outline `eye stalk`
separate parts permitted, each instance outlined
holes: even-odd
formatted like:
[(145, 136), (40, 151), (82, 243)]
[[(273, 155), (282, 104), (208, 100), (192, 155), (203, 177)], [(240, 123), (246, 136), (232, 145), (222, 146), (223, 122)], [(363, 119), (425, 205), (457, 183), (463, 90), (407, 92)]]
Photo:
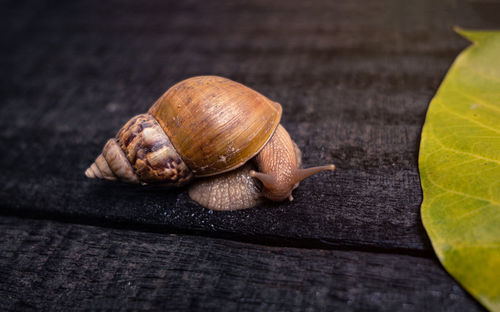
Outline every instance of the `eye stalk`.
[(310, 176), (318, 173), (324, 171), (328, 170), (333, 171), (336, 167), (332, 164), (329, 165), (319, 166), (302, 169), (295, 169), (292, 174), (289, 180), (281, 182), (274, 176), (270, 174), (263, 173), (252, 170), (249, 173), (250, 176), (256, 178), (261, 181), (264, 187), (263, 196), (271, 200), (276, 201), (281, 201), (287, 198), (292, 202), (293, 198), (291, 194), (292, 190), (296, 188), (301, 181)]

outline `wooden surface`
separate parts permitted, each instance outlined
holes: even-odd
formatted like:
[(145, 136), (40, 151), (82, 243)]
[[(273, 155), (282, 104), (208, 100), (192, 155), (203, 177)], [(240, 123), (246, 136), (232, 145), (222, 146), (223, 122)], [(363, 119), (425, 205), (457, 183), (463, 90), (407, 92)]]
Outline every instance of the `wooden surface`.
[(0, 221), (1, 248), (0, 261), (0, 299), (0, 310), (20, 309), (69, 310), (88, 307), (105, 310), (121, 308), (140, 309), (154, 308), (173, 310), (234, 311), (330, 311), (338, 309), (363, 310), (410, 310), (443, 308), (447, 310), (479, 310), (472, 301), (432, 259), (418, 257), (356, 251), (318, 250), (264, 246), (188, 235), (179, 236), (110, 229), (80, 225), (2, 217)]
[[(464, 2), (423, 0), (410, 4), (395, 0), (338, 2), (333, 1), (156, 1), (145, 3), (130, 1), (3, 1), (0, 16), (2, 27), (0, 58), (0, 174), (1, 250), (0, 309), (32, 309), (147, 308), (181, 310), (234, 310), (299, 311), (338, 308), (344, 310), (476, 310), (482, 308), (454, 282), (437, 262), (420, 220), (419, 207), (422, 199), (417, 166), (419, 136), (428, 103), (455, 57), (468, 43), (452, 32), (452, 26), (483, 28), (499, 27), (500, 4), (489, 1)], [(218, 213), (206, 210), (189, 200), (186, 191), (134, 186), (86, 179), (83, 173), (107, 140), (132, 116), (145, 111), (168, 87), (185, 78), (205, 74), (222, 75), (252, 87), (283, 106), (283, 123), (302, 150), (305, 166), (334, 162), (338, 169), (332, 174), (324, 173), (302, 182), (291, 203), (267, 204), (246, 211)]]

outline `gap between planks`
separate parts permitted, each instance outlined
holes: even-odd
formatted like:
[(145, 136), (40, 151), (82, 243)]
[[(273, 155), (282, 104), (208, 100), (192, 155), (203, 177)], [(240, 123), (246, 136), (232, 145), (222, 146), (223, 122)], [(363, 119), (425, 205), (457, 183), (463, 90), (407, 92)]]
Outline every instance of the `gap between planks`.
[(5, 217), (14, 217), (29, 220), (36, 220), (53, 221), (68, 224), (73, 224), (93, 226), (104, 228), (170, 235), (178, 235), (195, 236), (226, 240), (236, 242), (269, 247), (274, 247), (291, 248), (309, 250), (333, 250), (348, 251), (367, 252), (381, 254), (389, 254), (406, 255), (421, 258), (426, 258), (435, 259), (434, 253), (430, 250), (420, 250), (416, 249), (395, 247), (393, 246), (381, 247), (365, 245), (359, 245), (355, 241), (343, 240), (333, 240), (318, 238), (298, 238), (258, 234), (249, 234), (247, 235), (225, 231), (213, 232), (202, 230), (188, 229), (184, 229), (166, 226), (162, 224), (157, 225), (134, 223), (127, 220), (119, 220), (109, 221), (87, 216), (65, 216), (57, 214), (49, 214), (38, 211), (19, 211), (5, 210), (0, 212), (0, 216)]

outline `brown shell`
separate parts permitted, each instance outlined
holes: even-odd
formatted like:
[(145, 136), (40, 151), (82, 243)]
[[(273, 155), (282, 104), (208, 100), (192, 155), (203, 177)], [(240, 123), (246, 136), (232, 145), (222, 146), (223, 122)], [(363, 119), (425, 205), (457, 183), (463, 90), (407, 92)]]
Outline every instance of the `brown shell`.
[(192, 179), (192, 173), (183, 161), (174, 148), (162, 129), (153, 116), (146, 114), (141, 114), (132, 118), (121, 128), (116, 137), (119, 145), (139, 179), (143, 183), (162, 183), (179, 186)]
[(241, 84), (225, 78), (214, 76), (200, 76), (187, 79), (178, 83), (169, 89), (150, 109), (149, 113), (155, 117), (186, 164), (193, 172), (198, 177), (214, 175), (231, 170), (240, 166), (257, 154), (271, 137), (280, 121), (282, 109), (280, 104), (272, 101), (259, 93)]

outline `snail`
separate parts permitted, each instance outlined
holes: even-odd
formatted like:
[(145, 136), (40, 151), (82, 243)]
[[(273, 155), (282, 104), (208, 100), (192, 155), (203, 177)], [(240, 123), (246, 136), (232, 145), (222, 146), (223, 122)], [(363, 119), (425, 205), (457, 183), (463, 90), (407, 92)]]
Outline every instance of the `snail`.
[(145, 184), (157, 184), (169, 186), (183, 186), (195, 179), (189, 190), (189, 196), (204, 207), (215, 210), (235, 210), (253, 207), (265, 199), (275, 201), (292, 200), (292, 190), (296, 188), (300, 181), (313, 174), (326, 170), (334, 170), (334, 165), (330, 165), (301, 169), (301, 152), (284, 127), (280, 123), (282, 108), (280, 104), (237, 82), (217, 76), (197, 76), (179, 82), (166, 91), (152, 106), (147, 113), (134, 116), (119, 130), (115, 138), (109, 139), (94, 162), (85, 172), (86, 177)]

